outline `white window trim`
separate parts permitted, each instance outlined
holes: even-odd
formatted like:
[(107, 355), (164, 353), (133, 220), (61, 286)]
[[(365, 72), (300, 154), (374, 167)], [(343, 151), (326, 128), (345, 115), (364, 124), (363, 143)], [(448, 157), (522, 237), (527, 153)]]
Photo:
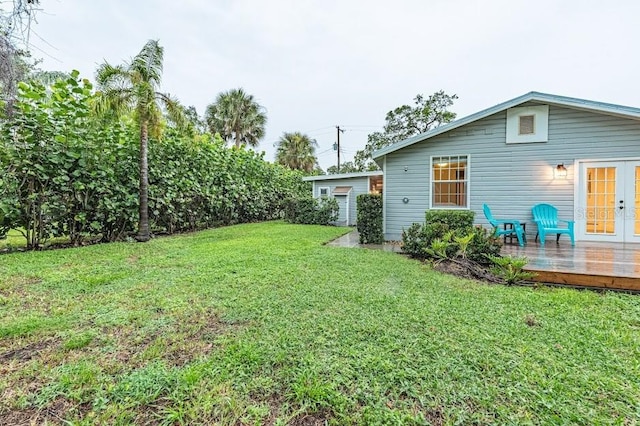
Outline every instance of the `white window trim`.
[[(440, 155), (434, 155), (430, 156), (429, 169), (429, 181), (428, 185), (429, 191), (429, 210), (470, 210), (471, 179), (471, 154), (442, 154)], [(451, 207), (433, 206), (433, 184), (434, 180), (433, 165), (433, 159), (443, 157), (443, 156), (454, 157), (467, 157), (466, 180), (467, 184), (466, 207)]]

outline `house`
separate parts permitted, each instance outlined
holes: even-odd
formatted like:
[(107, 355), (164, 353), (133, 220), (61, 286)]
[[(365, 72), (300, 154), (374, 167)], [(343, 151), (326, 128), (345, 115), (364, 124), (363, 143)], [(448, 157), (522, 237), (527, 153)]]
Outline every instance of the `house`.
[(384, 172), (383, 194), (385, 239), (398, 240), (403, 230), (415, 222), (423, 223), (426, 209), (462, 209), (475, 211), (476, 223), (488, 226), (482, 210), (483, 203), (489, 204), (495, 217), (519, 219), (526, 223), (526, 232), (531, 242), (536, 233), (531, 211), (532, 206), (539, 203), (549, 203), (559, 208), (559, 218), (576, 220), (576, 241), (640, 242), (640, 215), (634, 214), (640, 206), (640, 109), (549, 94), (531, 92), (384, 148), (372, 154)]
[(337, 224), (352, 226), (356, 224), (357, 220), (357, 196), (361, 194), (372, 193), (381, 193), (383, 185), (383, 171), (371, 171), (367, 172), (350, 173), (329, 175), (311, 176), (303, 178), (303, 180), (312, 182), (312, 193), (314, 198), (325, 197), (332, 197), (336, 199), (338, 203), (339, 209)]

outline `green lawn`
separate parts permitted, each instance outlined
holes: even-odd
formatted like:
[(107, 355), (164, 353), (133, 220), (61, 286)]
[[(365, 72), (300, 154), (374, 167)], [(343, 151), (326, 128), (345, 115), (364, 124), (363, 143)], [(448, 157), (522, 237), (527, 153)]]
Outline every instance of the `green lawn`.
[(68, 420), (72, 424), (325, 424), (506, 424), (635, 424), (640, 421), (640, 296), (561, 289), (496, 286), (458, 279), (432, 271), (428, 266), (393, 253), (369, 250), (325, 247), (321, 244), (343, 233), (344, 229), (273, 222), (237, 226), (139, 243), (119, 243), (53, 251), (16, 253), (0, 256), (0, 417), (6, 424)]

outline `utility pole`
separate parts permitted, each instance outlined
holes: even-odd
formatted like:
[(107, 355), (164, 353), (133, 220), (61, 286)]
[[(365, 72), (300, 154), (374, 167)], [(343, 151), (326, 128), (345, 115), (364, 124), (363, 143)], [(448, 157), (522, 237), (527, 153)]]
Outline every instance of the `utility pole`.
[(339, 175), (340, 171), (340, 133), (344, 133), (345, 130), (339, 128), (341, 127), (337, 125), (336, 127), (337, 131), (337, 172)]

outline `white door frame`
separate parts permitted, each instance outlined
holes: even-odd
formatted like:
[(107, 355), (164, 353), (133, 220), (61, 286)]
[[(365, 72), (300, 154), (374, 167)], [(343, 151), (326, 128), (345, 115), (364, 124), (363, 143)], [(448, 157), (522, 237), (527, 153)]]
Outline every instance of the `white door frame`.
[[(635, 215), (635, 167), (640, 165), (640, 157), (628, 157), (626, 158), (596, 159), (582, 159), (574, 161), (575, 178), (574, 189), (574, 219), (576, 223), (576, 239), (586, 241), (629, 242), (640, 242), (640, 235), (634, 235), (635, 225), (634, 221)], [(586, 229), (587, 218), (586, 205), (586, 186), (586, 181), (584, 173), (589, 165), (604, 167), (616, 167), (616, 191), (614, 203), (615, 213), (615, 234), (587, 234)], [(619, 209), (620, 205), (624, 209)]]

